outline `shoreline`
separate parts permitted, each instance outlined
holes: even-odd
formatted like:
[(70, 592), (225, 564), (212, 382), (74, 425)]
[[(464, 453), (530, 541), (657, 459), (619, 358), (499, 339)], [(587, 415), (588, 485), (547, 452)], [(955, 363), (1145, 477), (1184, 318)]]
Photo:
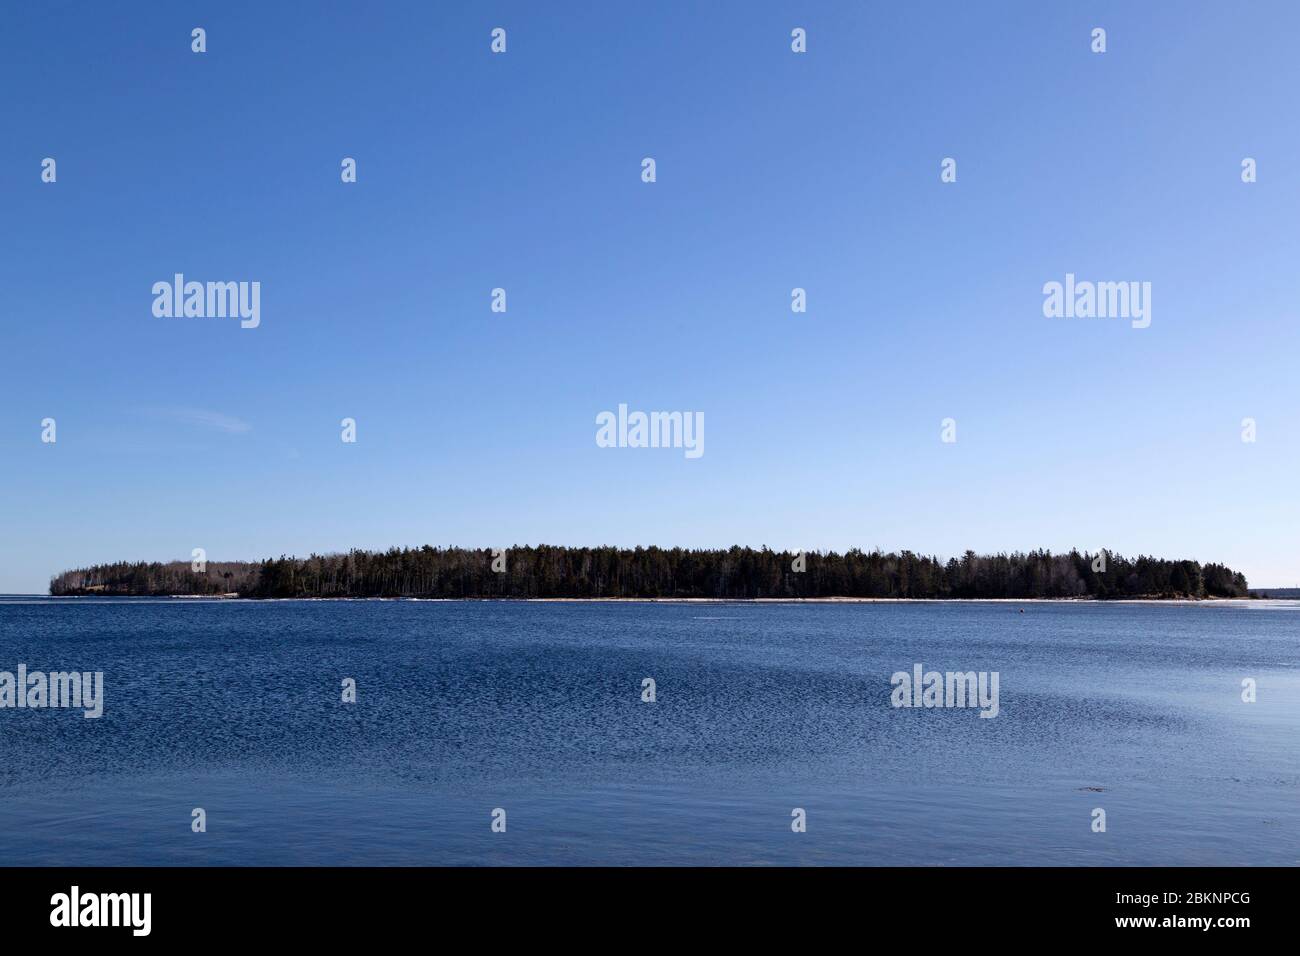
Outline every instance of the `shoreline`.
[(321, 597), (253, 598), (230, 595), (194, 595), (190, 594), (126, 595), (97, 594), (69, 595), (30, 594), (5, 596), (57, 600), (112, 600), (117, 601), (180, 600), (258, 603), (295, 601), (316, 602), (494, 603), (616, 604), (621, 603), (638, 603), (718, 605), (883, 604), (997, 604), (1018, 605), (1041, 604), (1074, 604), (1239, 605), (1285, 602), (1294, 602), (1299, 599), (1250, 597), (1246, 598), (1161, 598), (1157, 597), (1115, 598), (1076, 597), (1072, 598), (894, 598), (878, 597), (753, 598), (635, 597), (540, 598), (479, 597), (471, 598), (379, 597)]

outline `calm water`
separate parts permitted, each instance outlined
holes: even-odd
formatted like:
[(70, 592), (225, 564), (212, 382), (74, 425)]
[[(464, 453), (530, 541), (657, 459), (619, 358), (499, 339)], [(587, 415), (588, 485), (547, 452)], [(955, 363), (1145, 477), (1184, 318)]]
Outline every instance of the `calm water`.
[[(104, 716), (87, 720), (79, 710), (0, 709), (0, 860), (8, 864), (1077, 864), (1300, 864), (1300, 603), (1260, 602), (1226, 605), (1059, 604), (759, 605), (131, 601), (0, 598), (0, 669), (103, 671)], [(893, 709), (889, 676), (918, 662), (936, 670), (1000, 672), (1000, 715), (982, 720), (974, 709)], [(357, 704), (339, 701), (343, 677), (357, 679)], [(1090, 832), (1092, 808), (1106, 809), (1107, 833)], [(657, 703), (640, 702), (642, 678), (657, 681)], [(1257, 680), (1258, 702), (1241, 702), (1242, 678)], [(807, 833), (790, 831), (793, 807), (807, 810)], [(207, 810), (207, 833), (190, 832), (194, 807)], [(495, 807), (507, 809), (507, 833), (490, 832)]]

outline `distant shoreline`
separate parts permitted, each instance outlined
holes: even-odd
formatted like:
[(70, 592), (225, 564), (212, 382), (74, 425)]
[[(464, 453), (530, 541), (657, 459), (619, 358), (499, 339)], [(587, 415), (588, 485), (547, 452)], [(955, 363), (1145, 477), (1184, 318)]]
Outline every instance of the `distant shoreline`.
[(838, 603), (890, 600), (1173, 599), (1244, 598), (1250, 593), (1246, 576), (1222, 564), (1139, 555), (1130, 558), (1108, 550), (1057, 553), (1041, 550), (980, 555), (970, 550), (946, 559), (910, 551), (780, 551), (736, 545), (724, 549), (542, 545), (501, 548), (415, 547), (271, 558), (259, 561), (214, 561), (199, 547), (189, 561), (122, 561), (66, 570), (51, 578), (49, 593), (60, 597), (94, 593), (129, 596), (197, 595), (219, 597), (331, 599), (395, 597), (466, 600), (812, 601)]
[(397, 596), (379, 597), (295, 597), (267, 598), (226, 595), (163, 594), (155, 595), (88, 594), (70, 595), (32, 594), (7, 596), (69, 600), (89, 600), (152, 601), (171, 600), (256, 603), (293, 602), (512, 603), (599, 604), (637, 604), (648, 603), (694, 605), (867, 604), (991, 604), (1018, 605), (1057, 604), (1088, 604), (1105, 605), (1128, 604), (1184, 605), (1239, 604), (1273, 601), (1291, 601), (1295, 598), (1231, 597), (1198, 598), (1170, 597), (1095, 598), (1091, 597), (1035, 598), (890, 598), (850, 597), (781, 598), (602, 597), (584, 598), (522, 598), (502, 597), (434, 598)]

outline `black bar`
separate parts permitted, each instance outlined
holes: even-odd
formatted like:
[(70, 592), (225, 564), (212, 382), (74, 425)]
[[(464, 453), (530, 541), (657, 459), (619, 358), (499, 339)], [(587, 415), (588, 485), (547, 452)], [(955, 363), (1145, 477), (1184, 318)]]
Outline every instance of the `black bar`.
[[(1150, 940), (1202, 938), (1224, 944), (1286, 931), (1295, 922), (1289, 908), (1295, 873), (1285, 868), (1112, 868), (628, 869), (432, 868), (0, 868), (0, 921), (7, 941), (36, 936), (54, 942), (75, 932), (77, 942), (148, 939), (175, 942), (318, 941), (326, 944), (395, 942), (433, 931), (449, 945), (452, 933), (470, 933), (465, 942), (497, 943), (514, 938), (536, 945), (558, 936), (636, 946), (681, 945), (685, 926), (697, 926), (707, 936), (763, 942), (785, 934), (847, 932), (861, 940), (896, 939), (964, 946), (978, 941), (1097, 938)], [(129, 916), (141, 927), (143, 911), (125, 910), (119, 927), (52, 926), (56, 893), (70, 897), (74, 885), (84, 906), (87, 894), (149, 893), (149, 935), (136, 937)], [(1155, 925), (1118, 925), (1133, 920), (1153, 920)], [(1215, 922), (1207, 928), (1187, 922), (1207, 918)]]

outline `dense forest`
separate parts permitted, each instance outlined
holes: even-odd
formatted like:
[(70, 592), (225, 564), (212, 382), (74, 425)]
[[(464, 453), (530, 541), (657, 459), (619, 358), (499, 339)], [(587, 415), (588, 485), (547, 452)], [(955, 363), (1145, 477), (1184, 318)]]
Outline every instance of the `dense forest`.
[(209, 562), (198, 572), (188, 562), (107, 564), (63, 572), (51, 580), (51, 595), (235, 595), (252, 598), (418, 597), (433, 598), (704, 598), (724, 599), (841, 597), (938, 599), (1011, 598), (1248, 597), (1246, 578), (1222, 565), (1141, 556), (1131, 560), (1109, 552), (1053, 554), (1045, 551), (980, 556), (971, 551), (946, 561), (905, 551), (899, 554), (856, 550), (804, 554), (738, 547), (722, 550), (544, 546), (511, 548), (501, 553), (486, 549), (424, 548), (270, 559), (259, 562)]

